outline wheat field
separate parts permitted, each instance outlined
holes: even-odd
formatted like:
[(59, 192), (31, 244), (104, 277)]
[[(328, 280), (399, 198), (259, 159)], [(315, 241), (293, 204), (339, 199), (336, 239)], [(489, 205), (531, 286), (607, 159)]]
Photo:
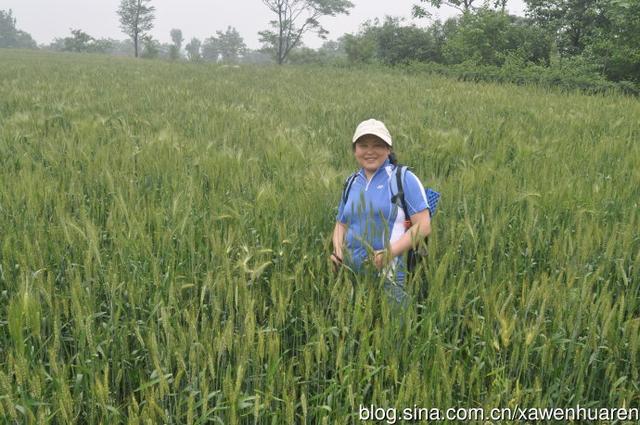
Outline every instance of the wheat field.
[[(619, 95), (589, 96), (531, 87), (466, 83), (397, 69), (310, 67), (233, 67), (4, 50), (0, 52), (0, 416), (2, 423), (245, 424), (355, 424), (360, 405), (446, 407), (574, 406), (635, 407), (640, 406), (640, 208), (640, 101)], [(415, 301), (401, 313), (388, 302), (376, 278), (332, 274), (327, 260), (342, 182), (356, 167), (349, 141), (357, 122), (372, 117), (383, 120), (391, 131), (400, 163), (409, 165), (425, 184), (443, 194), (429, 243), (430, 255), (408, 287)]]

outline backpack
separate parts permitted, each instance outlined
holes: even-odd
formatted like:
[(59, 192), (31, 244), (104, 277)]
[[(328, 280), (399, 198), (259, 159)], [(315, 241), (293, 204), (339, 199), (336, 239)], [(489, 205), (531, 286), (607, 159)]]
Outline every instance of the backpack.
[[(411, 224), (408, 208), (404, 196), (403, 183), (408, 167), (406, 166), (397, 165), (395, 169), (396, 178), (392, 181), (391, 192), (396, 194), (392, 195), (391, 201), (399, 206), (403, 211), (405, 215), (405, 228), (407, 231)], [(423, 252), (420, 248), (415, 249), (411, 248), (407, 254), (407, 273), (409, 274), (414, 271), (421, 257), (426, 256), (426, 251)], [(440, 193), (430, 188), (425, 190), (431, 218), (435, 215), (438, 202), (440, 197)], [(351, 187), (357, 176), (357, 172), (351, 175), (344, 184), (343, 190), (342, 201), (346, 204)], [(425, 239), (425, 247), (428, 240), (428, 235)]]

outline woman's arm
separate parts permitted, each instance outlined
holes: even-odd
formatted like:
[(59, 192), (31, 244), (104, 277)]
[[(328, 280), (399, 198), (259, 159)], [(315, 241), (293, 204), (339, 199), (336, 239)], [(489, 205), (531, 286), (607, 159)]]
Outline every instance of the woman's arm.
[(413, 224), (408, 231), (403, 234), (398, 240), (389, 247), (391, 257), (395, 257), (403, 254), (411, 248), (415, 248), (416, 244), (431, 233), (430, 215), (429, 210), (426, 209), (411, 216), (411, 221)]
[(346, 233), (347, 229), (347, 225), (338, 221), (337, 221), (334, 228), (332, 240), (334, 251), (342, 260), (342, 250), (344, 241), (344, 237)]
[(337, 221), (334, 228), (332, 240), (333, 246), (333, 252), (331, 255), (331, 259), (334, 264), (338, 265), (342, 262), (343, 256), (342, 248), (343, 248), (344, 239), (347, 229), (347, 225), (338, 221)]
[(375, 252), (375, 262), (376, 268), (380, 269), (394, 257), (402, 255), (417, 244), (420, 240), (429, 235), (431, 231), (430, 214), (429, 210), (426, 209), (411, 216), (411, 221), (413, 224), (399, 239), (390, 245), (387, 249)]

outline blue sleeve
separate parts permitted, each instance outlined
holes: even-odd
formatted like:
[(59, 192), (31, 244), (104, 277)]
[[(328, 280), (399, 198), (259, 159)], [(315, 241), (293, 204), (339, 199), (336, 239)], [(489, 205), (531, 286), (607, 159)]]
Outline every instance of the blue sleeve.
[(345, 203), (342, 196), (341, 192), (340, 203), (339, 201), (338, 212), (336, 217), (336, 221), (338, 221), (342, 223), (346, 223), (346, 219), (344, 216), (344, 209)]
[(426, 209), (430, 209), (424, 187), (416, 175), (411, 172), (412, 171), (407, 170), (405, 176), (403, 184), (404, 187), (405, 201), (407, 205), (409, 215), (411, 216)]
[(346, 218), (344, 215), (345, 202), (343, 198), (344, 198), (344, 188), (349, 180), (353, 177), (352, 176), (348, 176), (346, 180), (344, 185), (343, 186), (343, 191), (341, 191), (340, 196), (340, 200), (338, 208), (338, 212), (336, 217), (336, 221), (338, 221), (344, 224), (346, 224)]

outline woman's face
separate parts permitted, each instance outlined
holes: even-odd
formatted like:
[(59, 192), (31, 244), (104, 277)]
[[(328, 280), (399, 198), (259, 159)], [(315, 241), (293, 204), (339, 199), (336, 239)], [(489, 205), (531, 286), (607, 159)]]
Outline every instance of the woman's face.
[(376, 136), (372, 135), (364, 135), (358, 139), (355, 145), (354, 155), (359, 164), (368, 172), (372, 173), (379, 169), (380, 167), (388, 157), (391, 151), (390, 147), (382, 140)]

